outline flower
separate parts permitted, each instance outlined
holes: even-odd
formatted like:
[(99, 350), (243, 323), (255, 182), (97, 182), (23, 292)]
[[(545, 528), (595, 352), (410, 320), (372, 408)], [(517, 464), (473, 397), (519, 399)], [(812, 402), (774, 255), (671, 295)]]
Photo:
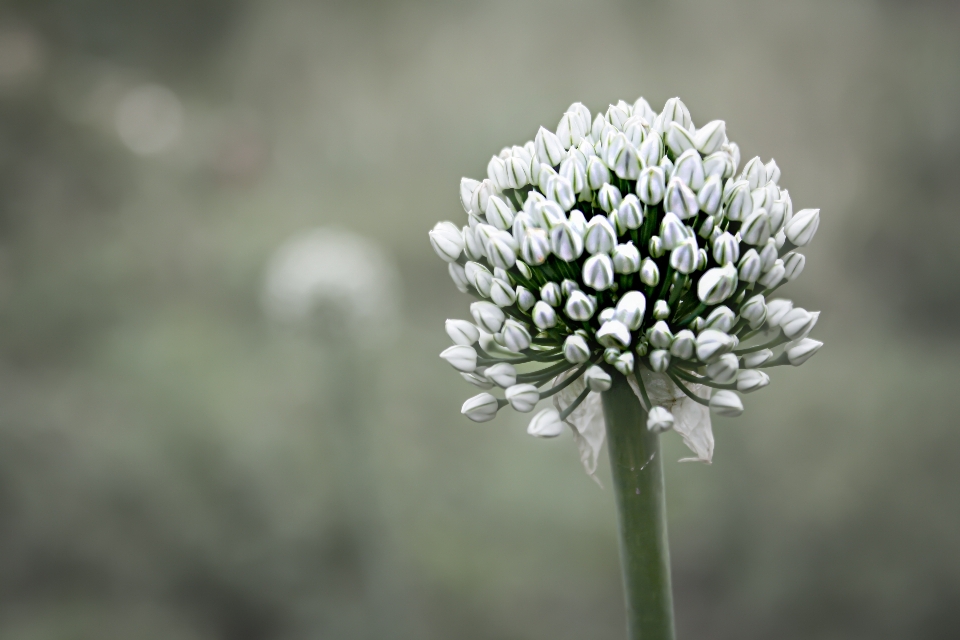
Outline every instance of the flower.
[(440, 222), (430, 232), (430, 240), (458, 287), (481, 299), (470, 306), (475, 322), (448, 319), (447, 330), (455, 344), (443, 356), (472, 384), (493, 390), (495, 385), (506, 389), (505, 400), (486, 392), (469, 400), (463, 412), (473, 420), (491, 420), (500, 407), (532, 412), (538, 401), (553, 396), (554, 408), (536, 412), (527, 432), (541, 437), (559, 435), (564, 423), (571, 427), (588, 470), (592, 475), (603, 436), (598, 399), (618, 375), (626, 378), (647, 413), (650, 430), (679, 432), (698, 460), (710, 462), (714, 448), (709, 411), (730, 417), (744, 411), (740, 395), (766, 387), (771, 378), (759, 368), (803, 364), (822, 344), (807, 337), (820, 315), (769, 295), (801, 274), (806, 258), (796, 250), (811, 243), (820, 220), (818, 208), (794, 212), (789, 193), (780, 187), (781, 172), (775, 161), (752, 158), (738, 174), (739, 147), (728, 140), (725, 122), (716, 120), (697, 128), (684, 102), (674, 97), (657, 115), (642, 98), (631, 104), (622, 100), (594, 118), (583, 104), (574, 103), (561, 118), (555, 134), (542, 126), (531, 142), (507, 148), (490, 160), (486, 180), (463, 179), (458, 190), (468, 223)]

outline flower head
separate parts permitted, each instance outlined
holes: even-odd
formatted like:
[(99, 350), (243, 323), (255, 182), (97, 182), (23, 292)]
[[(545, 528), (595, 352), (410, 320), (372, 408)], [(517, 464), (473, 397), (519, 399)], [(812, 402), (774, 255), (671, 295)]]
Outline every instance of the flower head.
[(490, 160), (486, 180), (462, 179), (459, 197), (468, 217), (463, 225), (441, 221), (430, 233), (430, 240), (458, 287), (480, 299), (470, 306), (475, 323), (448, 320), (448, 332), (456, 344), (441, 355), (474, 384), (504, 387), (505, 400), (486, 392), (468, 401), (463, 411), (473, 420), (490, 420), (505, 405), (529, 413), (539, 401), (553, 396), (554, 408), (536, 413), (528, 431), (536, 436), (557, 435), (562, 422), (571, 426), (589, 472), (593, 472), (603, 429), (597, 430), (597, 399), (616, 375), (626, 377), (649, 416), (649, 429), (678, 431), (699, 460), (709, 461), (714, 450), (709, 411), (730, 417), (743, 411), (740, 395), (766, 387), (770, 377), (759, 368), (803, 364), (822, 344), (807, 337), (820, 316), (770, 294), (801, 274), (806, 259), (795, 250), (810, 243), (819, 225), (819, 209), (794, 210), (788, 191), (779, 188), (780, 169), (774, 160), (750, 159), (739, 173), (740, 148), (727, 138), (725, 123), (716, 119), (697, 129), (684, 102), (674, 97), (657, 115), (642, 98), (631, 105), (622, 101), (593, 118), (586, 106), (575, 102), (561, 118), (555, 133), (541, 126), (532, 142), (504, 149)]

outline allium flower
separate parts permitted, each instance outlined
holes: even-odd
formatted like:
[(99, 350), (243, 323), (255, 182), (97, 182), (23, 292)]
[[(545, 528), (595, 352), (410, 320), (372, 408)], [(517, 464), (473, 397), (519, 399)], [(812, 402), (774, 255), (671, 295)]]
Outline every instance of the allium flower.
[(473, 420), (489, 420), (506, 405), (530, 413), (538, 401), (552, 398), (555, 407), (535, 413), (527, 432), (540, 437), (558, 435), (561, 422), (571, 426), (587, 471), (593, 474), (604, 433), (599, 395), (610, 387), (611, 376), (625, 376), (648, 416), (650, 431), (676, 430), (700, 461), (710, 462), (713, 452), (710, 410), (729, 417), (743, 411), (740, 395), (766, 387), (770, 378), (758, 368), (805, 363), (823, 344), (807, 337), (820, 316), (770, 296), (801, 273), (806, 259), (795, 250), (810, 243), (820, 222), (817, 208), (794, 212), (790, 194), (779, 186), (780, 170), (775, 162), (752, 158), (740, 171), (740, 148), (727, 138), (724, 121), (713, 121), (696, 128), (685, 105), (675, 97), (657, 115), (642, 98), (632, 105), (622, 101), (592, 119), (587, 107), (575, 102), (561, 118), (555, 133), (541, 127), (532, 141), (504, 149), (490, 160), (486, 180), (461, 179), (460, 199), (467, 215), (462, 225), (442, 221), (429, 233), (434, 250), (447, 263), (456, 286), (481, 300), (470, 305), (474, 322), (448, 319), (448, 331), (456, 344), (442, 354), (469, 382), (486, 389), (503, 386), (505, 399), (486, 392), (467, 400), (463, 412)]

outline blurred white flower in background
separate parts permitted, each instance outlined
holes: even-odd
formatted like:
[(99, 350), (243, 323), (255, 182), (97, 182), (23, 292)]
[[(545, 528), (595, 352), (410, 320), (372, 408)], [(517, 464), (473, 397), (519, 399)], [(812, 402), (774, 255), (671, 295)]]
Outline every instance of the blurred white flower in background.
[[(267, 267), (262, 303), (268, 316), (285, 325), (312, 325), (318, 322), (325, 324), (335, 320), (344, 325), (360, 346), (375, 346), (387, 343), (396, 335), (399, 300), (397, 292), (399, 279), (395, 265), (387, 253), (377, 242), (352, 232), (334, 228), (318, 228), (294, 235), (275, 251)], [(325, 309), (334, 309), (337, 318), (330, 318)]]
[(183, 127), (183, 109), (180, 99), (168, 88), (154, 84), (146, 84), (131, 89), (122, 98), (117, 106), (115, 114), (115, 126), (120, 139), (130, 150), (139, 155), (154, 155), (170, 148), (181, 139)]

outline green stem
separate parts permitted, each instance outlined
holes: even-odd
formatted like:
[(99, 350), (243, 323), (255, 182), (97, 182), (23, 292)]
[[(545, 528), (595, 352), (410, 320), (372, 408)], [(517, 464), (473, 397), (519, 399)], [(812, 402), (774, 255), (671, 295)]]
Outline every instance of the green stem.
[(671, 640), (675, 639), (662, 459), (658, 435), (647, 430), (645, 412), (623, 376), (615, 375), (612, 387), (602, 395), (613, 484), (618, 515), (621, 563), (626, 600), (628, 640)]

